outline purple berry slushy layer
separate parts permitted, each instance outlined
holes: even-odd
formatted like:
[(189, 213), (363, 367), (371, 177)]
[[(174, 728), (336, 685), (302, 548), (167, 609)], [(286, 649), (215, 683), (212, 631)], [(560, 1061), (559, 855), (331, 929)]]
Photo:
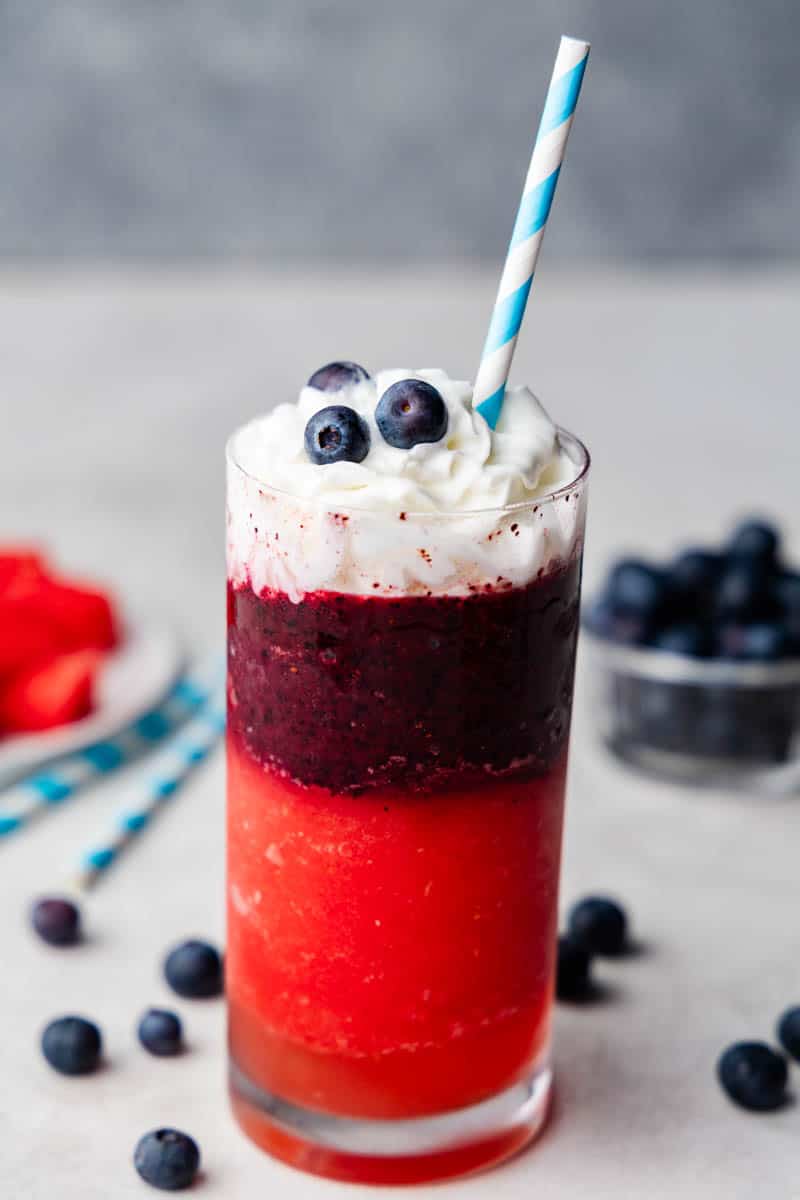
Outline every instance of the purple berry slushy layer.
[(453, 596), (368, 597), (323, 591), (307, 595), (297, 605), (284, 594), (268, 590), (257, 596), (249, 586), (228, 586), (230, 734), (257, 760), (301, 783), (321, 786), (337, 794), (393, 786), (429, 793), (474, 780), (475, 784), (504, 772), (542, 775), (563, 751), (568, 736), (578, 616), (580, 561), (578, 554), (568, 563), (553, 564), (528, 586)]

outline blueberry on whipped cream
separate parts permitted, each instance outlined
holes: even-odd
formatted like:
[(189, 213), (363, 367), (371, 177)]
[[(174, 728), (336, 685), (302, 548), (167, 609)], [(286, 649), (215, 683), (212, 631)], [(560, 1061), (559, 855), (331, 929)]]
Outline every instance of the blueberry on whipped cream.
[(344, 461), (358, 463), (367, 457), (370, 447), (370, 431), (364, 420), (351, 408), (341, 405), (334, 405), (318, 410), (307, 422), (304, 433), (304, 447), (309, 458), (315, 465), (326, 465)]
[(348, 361), (338, 361), (329, 363), (315, 371), (309, 379), (307, 386), (321, 391), (332, 392), (338, 391), (345, 387), (362, 381), (369, 380), (369, 374), (363, 367), (356, 363)]
[(446, 404), (438, 390), (424, 380), (404, 379), (390, 386), (382, 395), (376, 409), (375, 416), (376, 423), (385, 441), (391, 446), (403, 449), (409, 449), (418, 444), (439, 442), (448, 429), (448, 412)]

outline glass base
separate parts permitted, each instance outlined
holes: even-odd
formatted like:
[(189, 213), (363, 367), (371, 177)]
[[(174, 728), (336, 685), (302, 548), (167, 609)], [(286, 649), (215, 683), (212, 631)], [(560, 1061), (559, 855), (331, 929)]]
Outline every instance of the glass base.
[(540, 1066), (525, 1081), (477, 1105), (434, 1116), (393, 1120), (372, 1120), (354, 1117), (339, 1117), (299, 1107), (261, 1089), (231, 1061), (230, 1068), (230, 1094), (235, 1117), (248, 1137), (271, 1155), (300, 1170), (333, 1179), (372, 1184), (401, 1185), (447, 1179), (480, 1171), (517, 1153), (541, 1131), (548, 1116), (552, 1087), (552, 1071), (548, 1065)]

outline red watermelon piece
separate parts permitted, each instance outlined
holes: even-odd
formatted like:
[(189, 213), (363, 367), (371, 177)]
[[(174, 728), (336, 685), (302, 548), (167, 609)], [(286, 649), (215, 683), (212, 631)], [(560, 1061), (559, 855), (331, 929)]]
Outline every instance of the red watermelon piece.
[(112, 600), (102, 589), (60, 576), (49, 569), (46, 559), (33, 547), (0, 545), (0, 733), (43, 729), (84, 716), (91, 708), (92, 683), (103, 652), (112, 649), (120, 640), (118, 620)]
[(33, 593), (47, 573), (43, 557), (34, 548), (0, 546), (0, 600), (23, 598)]
[(41, 731), (85, 717), (92, 709), (94, 685), (104, 655), (95, 650), (82, 650), (77, 652), (57, 656), (42, 664), (22, 670), (10, 678), (0, 692), (0, 727), (5, 732), (26, 732)]
[(61, 580), (45, 579), (27, 604), (32, 619), (48, 627), (63, 650), (75, 650), (85, 648), (105, 650), (113, 648), (119, 641), (114, 611), (109, 596), (97, 589)]

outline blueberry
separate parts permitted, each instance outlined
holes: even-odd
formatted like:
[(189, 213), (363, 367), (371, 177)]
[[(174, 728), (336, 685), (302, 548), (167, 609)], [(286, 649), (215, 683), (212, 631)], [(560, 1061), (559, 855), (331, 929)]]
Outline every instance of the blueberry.
[(195, 1180), (200, 1162), (200, 1153), (197, 1144), (189, 1135), (174, 1129), (162, 1128), (145, 1134), (139, 1141), (135, 1149), (133, 1159), (135, 1169), (143, 1180), (157, 1189), (175, 1191), (189, 1188)]
[(636, 613), (617, 611), (607, 597), (600, 597), (589, 605), (584, 617), (585, 626), (597, 636), (622, 644), (632, 645), (643, 644), (649, 635), (650, 626), (648, 621)]
[(788, 628), (783, 623), (772, 621), (763, 621), (740, 625), (733, 623), (721, 627), (718, 634), (718, 646), (721, 657), (742, 661), (764, 662), (775, 661), (788, 655), (793, 647)]
[(664, 573), (641, 560), (628, 559), (617, 562), (610, 572), (608, 587), (608, 597), (616, 612), (637, 614), (647, 617), (654, 617), (664, 606), (668, 596), (668, 590)]
[(627, 942), (627, 917), (621, 906), (609, 897), (593, 896), (585, 898), (574, 905), (569, 914), (568, 926), (569, 934), (573, 942), (581, 946), (590, 954), (613, 956), (620, 955), (625, 950)]
[(772, 597), (775, 603), (776, 611), (780, 613), (792, 644), (789, 649), (789, 654), (800, 656), (800, 573), (795, 571), (782, 571), (772, 579)]
[(583, 616), (583, 621), (586, 627), (598, 637), (612, 638), (614, 627), (614, 609), (608, 598), (604, 596), (600, 596), (585, 605)]
[(591, 994), (590, 966), (591, 960), (589, 952), (569, 935), (559, 936), (557, 952), (556, 993), (558, 999), (566, 1001), (577, 1001), (585, 999)]
[(744, 640), (744, 650), (746, 658), (753, 661), (774, 661), (789, 656), (792, 650), (792, 640), (786, 626), (778, 621), (752, 623), (746, 629), (746, 636)]
[(45, 897), (35, 902), (31, 911), (32, 926), (41, 939), (53, 946), (72, 946), (81, 940), (81, 922), (80, 911), (74, 903), (66, 899), (57, 897)]
[(432, 443), (440, 440), (446, 433), (448, 426), (448, 411), (442, 396), (432, 385), (418, 379), (406, 379), (393, 384), (381, 396), (375, 412), (376, 423), (384, 439), (389, 445), (403, 449), (408, 449), (419, 443)]
[(179, 995), (185, 998), (209, 998), (221, 995), (223, 988), (223, 969), (221, 957), (216, 949), (210, 944), (197, 940), (188, 940), (175, 947), (167, 956), (164, 966), (165, 978), (172, 989)]
[(711, 651), (711, 638), (705, 627), (697, 623), (685, 622), (664, 628), (654, 635), (651, 644), (657, 649), (677, 654), (694, 657), (706, 657)]
[(783, 570), (773, 579), (772, 592), (777, 609), (785, 621), (787, 629), (792, 639), (794, 653), (800, 653), (800, 573)]
[(183, 1048), (182, 1025), (179, 1017), (173, 1011), (151, 1008), (141, 1018), (137, 1030), (139, 1039), (143, 1047), (155, 1056), (173, 1056), (179, 1054)]
[(88, 1074), (96, 1070), (99, 1065), (102, 1046), (101, 1034), (97, 1026), (84, 1018), (76, 1016), (65, 1016), (49, 1023), (42, 1034), (41, 1046), (45, 1059), (56, 1070), (63, 1074), (73, 1076)]
[(714, 616), (721, 621), (729, 620), (741, 622), (770, 614), (769, 575), (761, 562), (753, 558), (729, 559), (722, 570), (715, 590), (713, 602)]
[(685, 606), (694, 606), (704, 603), (712, 591), (720, 570), (722, 560), (720, 555), (698, 548), (692, 548), (684, 551), (674, 560), (668, 571), (669, 584), (677, 599)]
[(800, 1062), (800, 1005), (787, 1010), (780, 1019), (777, 1028), (777, 1033), (780, 1043), (790, 1056)]
[(309, 378), (307, 385), (321, 391), (334, 392), (349, 386), (370, 379), (369, 373), (360, 365), (349, 361), (330, 362), (316, 371)]
[(785, 1058), (765, 1044), (758, 1042), (742, 1042), (731, 1045), (721, 1056), (717, 1065), (718, 1078), (722, 1086), (732, 1100), (745, 1108), (758, 1111), (774, 1110), (785, 1102), (788, 1072)]
[(800, 618), (800, 573), (784, 570), (777, 575), (773, 583), (773, 591), (781, 610), (786, 616)]
[(748, 520), (737, 527), (728, 546), (729, 555), (757, 560), (763, 564), (773, 564), (776, 558), (779, 542), (778, 533), (771, 524), (757, 520)]
[(368, 426), (358, 413), (346, 406), (334, 405), (321, 409), (310, 418), (305, 428), (304, 443), (309, 459), (317, 465), (326, 465), (341, 461), (362, 462), (370, 450), (370, 435)]

